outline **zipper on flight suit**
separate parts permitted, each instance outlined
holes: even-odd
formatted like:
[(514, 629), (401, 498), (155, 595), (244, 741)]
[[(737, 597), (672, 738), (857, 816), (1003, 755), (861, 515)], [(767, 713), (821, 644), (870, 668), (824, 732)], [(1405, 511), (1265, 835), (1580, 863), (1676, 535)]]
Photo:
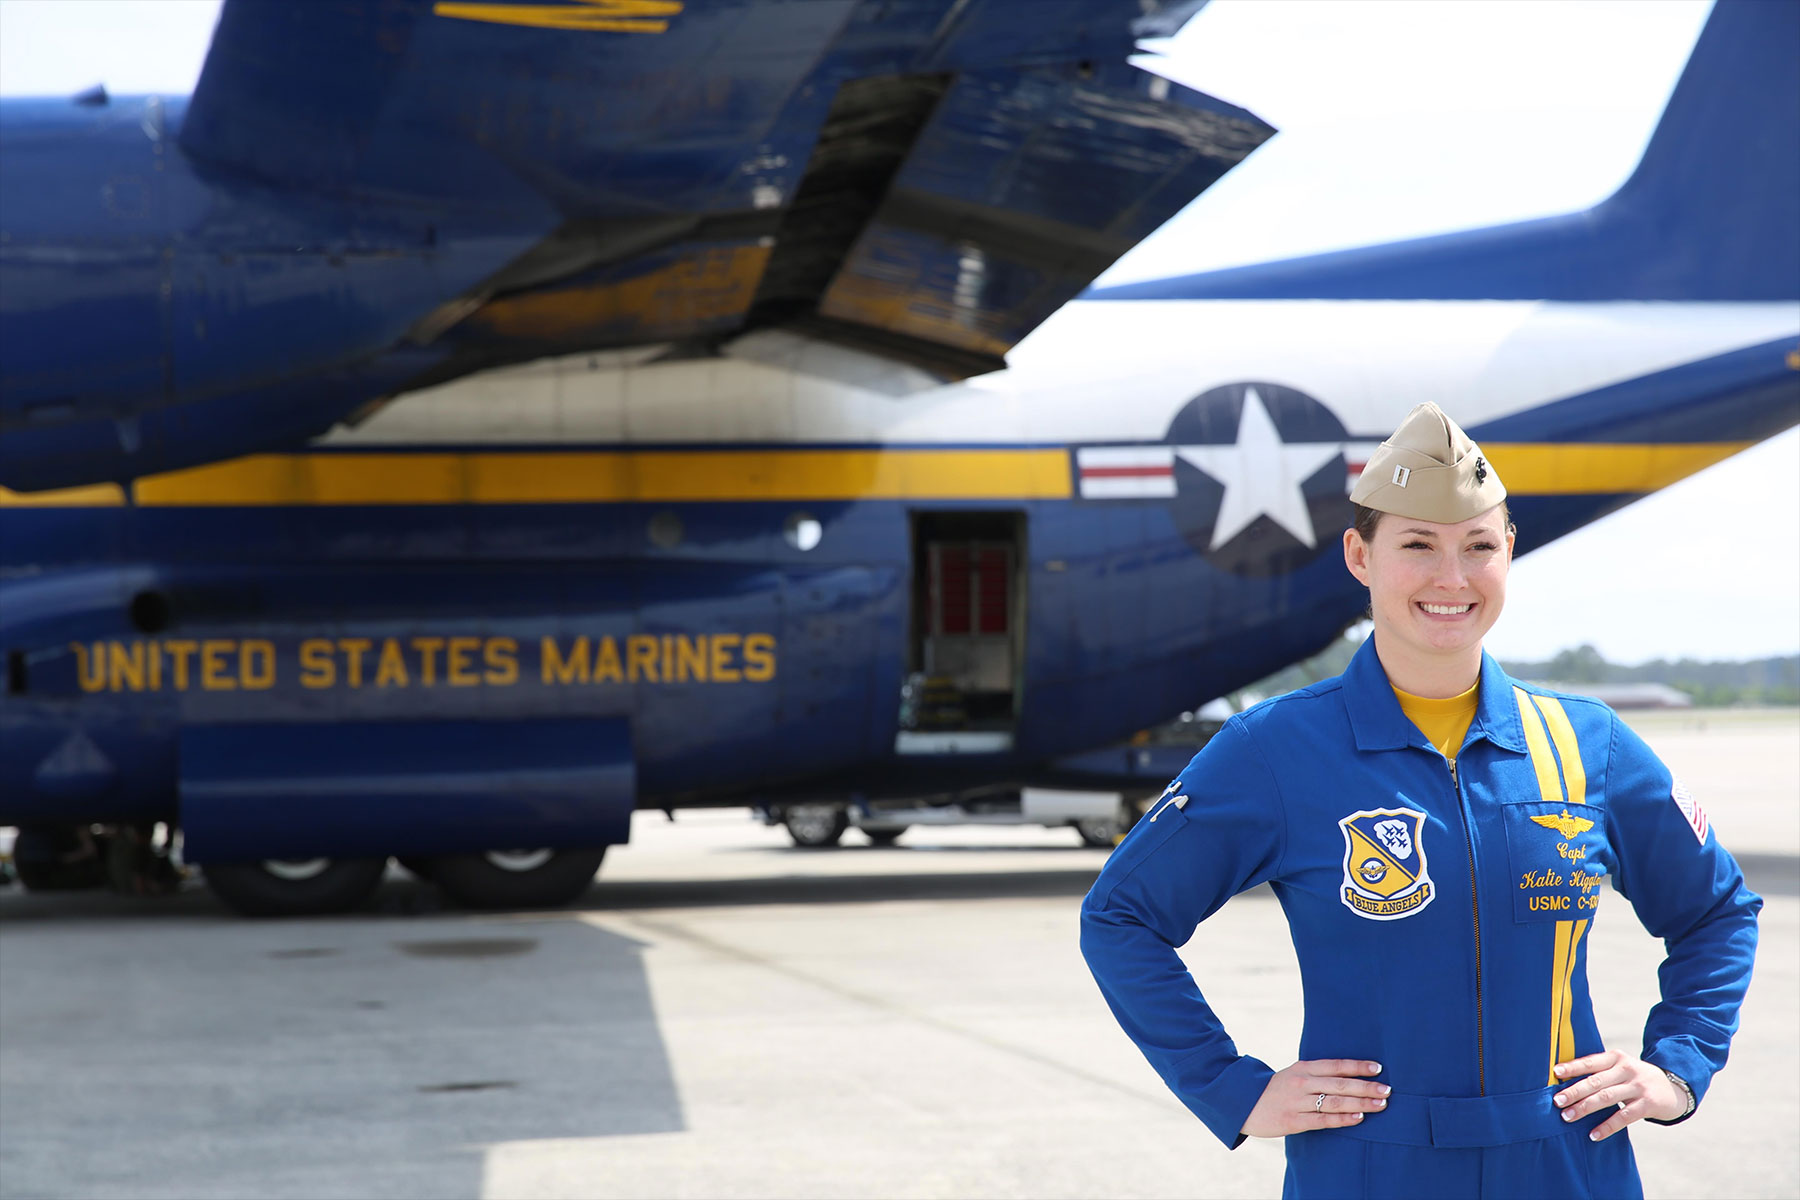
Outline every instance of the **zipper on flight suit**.
[(1483, 1001), (1481, 962), (1481, 934), (1478, 886), (1476, 876), (1476, 862), (1473, 844), (1471, 815), (1461, 789), (1455, 761), (1445, 756), (1463, 820), (1469, 870), (1474, 938), (1475, 968), (1475, 1004), (1477, 1023), (1477, 1046), (1479, 1095), (1486, 1095)]

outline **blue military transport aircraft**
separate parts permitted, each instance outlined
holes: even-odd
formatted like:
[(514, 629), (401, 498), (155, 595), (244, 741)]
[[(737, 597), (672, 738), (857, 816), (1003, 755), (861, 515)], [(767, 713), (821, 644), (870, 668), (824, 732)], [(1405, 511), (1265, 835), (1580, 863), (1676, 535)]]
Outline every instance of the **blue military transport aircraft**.
[(1336, 552), (1350, 486), (1375, 442), (1418, 400), (1444, 401), (1507, 479), (1528, 550), (1800, 421), (1800, 5), (1719, 0), (1636, 173), (1611, 199), (1572, 216), (1280, 264), (1085, 292), (1098, 273), (1272, 134), (1250, 114), (1128, 66), (1137, 37), (1173, 32), (1199, 5), (1141, 0), (229, 0), (191, 98), (81, 97), (0, 104), (0, 823), (16, 825), (26, 881), (55, 882), (57, 861), (167, 825), (225, 901), (248, 913), (320, 912), (356, 904), (393, 856), (469, 905), (558, 903), (581, 893), (637, 808), (960, 797), (1025, 785), (1156, 791), (1121, 740), (1315, 651), (1358, 616), (1364, 601)]

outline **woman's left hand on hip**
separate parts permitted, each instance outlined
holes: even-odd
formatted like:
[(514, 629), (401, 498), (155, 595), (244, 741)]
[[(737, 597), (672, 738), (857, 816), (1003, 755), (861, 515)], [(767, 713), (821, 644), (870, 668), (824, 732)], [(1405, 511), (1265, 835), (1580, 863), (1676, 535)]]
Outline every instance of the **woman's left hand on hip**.
[(1565, 1121), (1573, 1121), (1605, 1108), (1616, 1106), (1617, 1112), (1590, 1132), (1590, 1139), (1600, 1141), (1646, 1117), (1673, 1121), (1687, 1110), (1687, 1098), (1662, 1069), (1621, 1051), (1609, 1050), (1557, 1064), (1554, 1069), (1559, 1079), (1577, 1081), (1555, 1094), (1555, 1103), (1562, 1108)]

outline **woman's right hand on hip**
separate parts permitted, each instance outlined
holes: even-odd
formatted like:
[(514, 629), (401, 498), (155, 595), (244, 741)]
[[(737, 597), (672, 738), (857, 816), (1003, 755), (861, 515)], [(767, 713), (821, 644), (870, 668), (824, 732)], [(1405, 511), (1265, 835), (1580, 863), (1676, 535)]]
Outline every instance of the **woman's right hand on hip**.
[(1381, 1112), (1392, 1088), (1361, 1077), (1379, 1074), (1381, 1065), (1366, 1060), (1326, 1059), (1302, 1061), (1275, 1073), (1240, 1130), (1246, 1136), (1272, 1138), (1319, 1129), (1342, 1127), (1359, 1123), (1365, 1113)]

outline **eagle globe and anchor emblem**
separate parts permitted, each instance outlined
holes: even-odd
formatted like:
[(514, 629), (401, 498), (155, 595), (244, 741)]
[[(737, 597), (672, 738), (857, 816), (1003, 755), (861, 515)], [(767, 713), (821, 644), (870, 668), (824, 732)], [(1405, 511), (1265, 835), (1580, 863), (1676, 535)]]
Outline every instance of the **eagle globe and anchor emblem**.
[(1433, 896), (1422, 837), (1426, 814), (1413, 809), (1381, 809), (1356, 812), (1338, 821), (1345, 843), (1343, 887), (1339, 898), (1350, 910), (1367, 919), (1387, 921), (1412, 916), (1429, 904)]
[(1337, 547), (1336, 535), (1350, 520), (1349, 489), (1378, 439), (1355, 439), (1328, 407), (1296, 388), (1265, 381), (1245, 381), (1214, 387), (1192, 398), (1175, 414), (1161, 442), (1079, 446), (1073, 451), (1079, 498), (1089, 502), (1161, 501), (1180, 535), (1213, 566), (1242, 577), (1268, 577), (1298, 570)]

